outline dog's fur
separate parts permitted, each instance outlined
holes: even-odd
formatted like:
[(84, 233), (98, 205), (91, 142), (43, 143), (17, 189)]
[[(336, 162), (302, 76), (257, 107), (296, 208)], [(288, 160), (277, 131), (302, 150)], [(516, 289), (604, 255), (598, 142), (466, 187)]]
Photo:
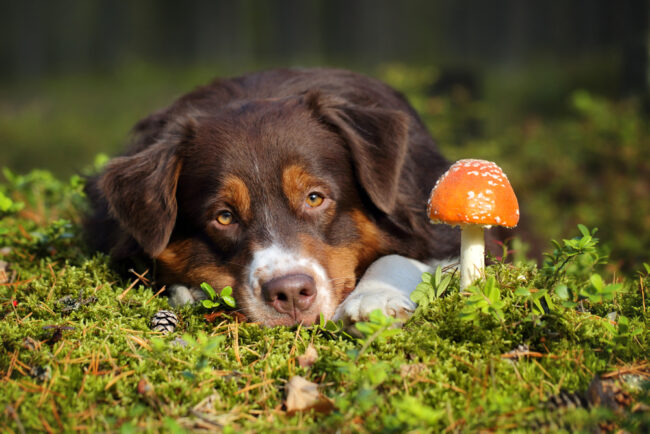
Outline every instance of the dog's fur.
[[(249, 319), (269, 325), (315, 322), (320, 314), (356, 322), (377, 306), (388, 313), (406, 316), (413, 306), (408, 297), (426, 266), (418, 261), (442, 260), (459, 255), (459, 232), (449, 227), (429, 224), (424, 210), (434, 181), (449, 167), (422, 122), (401, 94), (375, 80), (348, 71), (325, 69), (276, 70), (216, 81), (184, 96), (168, 107), (142, 120), (134, 127), (135, 139), (126, 154), (110, 161), (102, 174), (88, 181), (87, 191), (95, 211), (86, 221), (90, 240), (99, 249), (119, 260), (140, 255), (156, 260), (156, 281), (182, 292), (180, 299), (185, 302), (203, 281), (218, 289), (231, 284), (237, 302)], [(287, 297), (283, 290), (296, 285), (300, 287)], [(358, 281), (372, 263), (365, 278)]]

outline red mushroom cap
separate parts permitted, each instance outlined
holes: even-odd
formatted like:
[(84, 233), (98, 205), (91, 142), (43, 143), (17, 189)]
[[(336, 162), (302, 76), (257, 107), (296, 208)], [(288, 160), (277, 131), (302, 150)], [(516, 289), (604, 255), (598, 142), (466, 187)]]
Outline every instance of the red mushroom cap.
[(496, 225), (508, 227), (515, 227), (519, 220), (519, 209), (517, 200), (513, 190), (505, 174), (495, 163), (489, 161), (472, 159), (463, 159), (453, 164), (446, 173), (441, 176), (431, 192), (427, 210), (430, 220), (435, 223), (459, 224)]

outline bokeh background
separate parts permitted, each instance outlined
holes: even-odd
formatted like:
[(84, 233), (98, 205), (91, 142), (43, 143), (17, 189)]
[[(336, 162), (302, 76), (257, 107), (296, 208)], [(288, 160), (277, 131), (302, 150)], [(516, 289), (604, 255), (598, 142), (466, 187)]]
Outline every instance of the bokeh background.
[(471, 157), (495, 160), (505, 169), (517, 191), (526, 220), (520, 233), (528, 246), (515, 242), (515, 255), (536, 255), (550, 246), (549, 240), (575, 236), (577, 223), (599, 228), (601, 241), (611, 254), (610, 271), (631, 273), (650, 260), (650, 174), (649, 87), (650, 9), (648, 0), (557, 0), (535, 1), (505, 0), (131, 0), (0, 0), (0, 164), (17, 174), (45, 168), (61, 178), (89, 170), (99, 153), (116, 155), (128, 139), (128, 131), (137, 120), (211, 78), (278, 66), (336, 66), (356, 70), (382, 79), (405, 93), (425, 120), (443, 151), (451, 159)]

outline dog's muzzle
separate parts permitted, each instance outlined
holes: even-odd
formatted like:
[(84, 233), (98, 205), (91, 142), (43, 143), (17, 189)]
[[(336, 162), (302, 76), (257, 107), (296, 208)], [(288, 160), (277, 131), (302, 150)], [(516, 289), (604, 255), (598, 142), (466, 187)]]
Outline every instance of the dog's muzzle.
[(301, 313), (308, 311), (315, 301), (317, 293), (316, 285), (314, 280), (310, 275), (300, 273), (280, 276), (272, 279), (262, 284), (262, 295), (266, 303), (280, 313), (290, 315), (294, 320), (299, 322), (301, 318)]

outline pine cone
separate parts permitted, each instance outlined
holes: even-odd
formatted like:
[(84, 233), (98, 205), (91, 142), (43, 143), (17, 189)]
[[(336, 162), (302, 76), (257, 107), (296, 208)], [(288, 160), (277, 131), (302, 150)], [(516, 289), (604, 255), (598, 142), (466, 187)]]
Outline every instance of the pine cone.
[(559, 394), (550, 396), (544, 404), (547, 409), (554, 410), (570, 409), (583, 408), (588, 409), (590, 405), (589, 401), (585, 398), (584, 394), (579, 392), (568, 392), (562, 389)]
[(152, 318), (151, 323), (151, 327), (153, 331), (158, 331), (162, 332), (166, 334), (174, 332), (178, 323), (178, 318), (172, 311), (166, 310), (159, 310)]
[(587, 397), (592, 404), (606, 407), (616, 412), (621, 412), (625, 408), (629, 407), (633, 403), (633, 399), (629, 393), (616, 381), (612, 379), (602, 379), (596, 376), (592, 381), (587, 392)]

